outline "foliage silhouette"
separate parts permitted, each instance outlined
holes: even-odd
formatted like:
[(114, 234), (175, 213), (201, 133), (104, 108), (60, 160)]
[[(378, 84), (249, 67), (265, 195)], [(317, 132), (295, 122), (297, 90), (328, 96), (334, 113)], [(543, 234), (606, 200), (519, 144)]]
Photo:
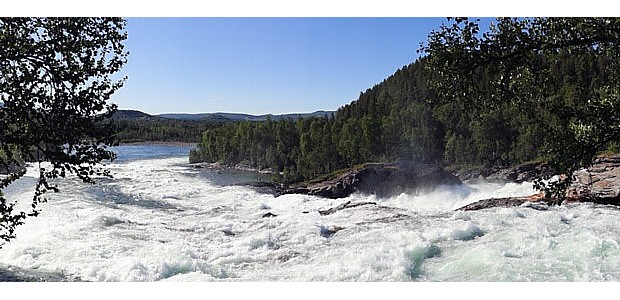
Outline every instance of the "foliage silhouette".
[[(125, 79), (115, 75), (126, 64), (128, 53), (124, 49), (123, 41), (128, 37), (125, 28), (126, 21), (119, 18), (0, 18), (0, 131), (0, 164), (9, 174), (0, 179), (0, 238), (3, 243), (15, 238), (15, 228), (23, 223), (27, 216), (38, 216), (39, 204), (47, 200), (42, 195), (48, 191), (58, 191), (58, 187), (49, 180), (73, 175), (85, 182), (92, 183), (95, 176), (109, 176), (109, 172), (97, 165), (103, 160), (112, 159), (116, 156), (107, 147), (114, 144), (114, 132), (110, 118), (117, 106), (108, 102), (112, 94), (124, 84)], [(17, 203), (5, 198), (1, 191), (25, 175), (25, 169), (14, 167), (25, 162), (36, 162), (40, 168), (30, 209), (23, 211), (18, 208)]]

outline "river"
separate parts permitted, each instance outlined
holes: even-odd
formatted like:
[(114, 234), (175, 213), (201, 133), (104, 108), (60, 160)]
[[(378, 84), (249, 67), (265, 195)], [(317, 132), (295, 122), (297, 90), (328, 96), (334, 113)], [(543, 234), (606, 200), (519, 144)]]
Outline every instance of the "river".
[[(439, 281), (618, 281), (620, 277), (620, 232), (617, 228), (620, 210), (614, 207), (590, 204), (575, 204), (541, 210), (528, 207), (496, 208), (479, 211), (461, 212), (454, 209), (483, 198), (527, 195), (533, 192), (531, 183), (487, 183), (442, 187), (428, 194), (418, 195), (403, 194), (387, 199), (355, 194), (345, 199), (333, 200), (304, 195), (285, 195), (278, 197), (260, 193), (248, 187), (223, 184), (234, 180), (238, 175), (188, 167), (187, 147), (142, 145), (117, 147), (118, 160), (107, 165), (114, 175), (114, 179), (100, 178), (94, 186), (71, 179), (57, 181), (62, 192), (48, 195), (49, 201), (41, 205), (41, 216), (28, 219), (17, 231), (17, 238), (0, 249), (0, 265), (49, 275), (48, 280), (61, 279), (90, 281)], [(37, 170), (30, 166), (27, 176), (6, 190), (7, 198), (27, 203), (33, 192), (31, 187)], [(322, 215), (317, 212), (347, 202), (377, 201), (377, 204), (345, 209), (329, 215)]]

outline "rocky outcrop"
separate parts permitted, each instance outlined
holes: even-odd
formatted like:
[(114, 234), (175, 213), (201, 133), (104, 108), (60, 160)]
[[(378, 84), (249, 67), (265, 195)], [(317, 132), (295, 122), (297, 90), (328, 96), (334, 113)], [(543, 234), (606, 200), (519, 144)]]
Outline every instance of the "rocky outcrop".
[[(592, 202), (602, 204), (607, 204), (620, 205), (620, 154), (601, 156), (595, 159), (592, 166), (589, 168), (580, 170), (574, 173), (575, 179), (572, 185), (568, 188), (565, 202), (569, 203), (580, 202)], [(533, 208), (539, 208), (542, 206), (553, 204), (554, 200), (545, 199), (541, 193), (526, 197), (515, 197), (486, 199), (464, 206), (457, 210), (476, 210), (494, 207), (506, 207), (527, 205)]]
[(409, 193), (416, 193), (430, 191), (435, 187), (441, 185), (445, 185), (460, 184), (461, 182), (457, 177), (438, 166), (433, 164), (418, 163), (411, 161), (400, 161), (389, 163), (370, 163), (345, 173), (333, 179), (302, 187), (283, 191), (284, 194), (292, 194), (292, 193), (312, 195), (334, 199), (346, 197), (355, 192), (377, 195), (379, 197), (390, 197), (404, 192)]
[(590, 168), (580, 170), (575, 173), (575, 181), (568, 190), (567, 201), (593, 202), (597, 203), (620, 205), (620, 153), (613, 155), (598, 157)]
[(495, 207), (505, 207), (522, 206), (526, 206), (537, 209), (541, 209), (541, 207), (546, 207), (551, 204), (550, 201), (545, 200), (543, 194), (536, 194), (531, 196), (521, 197), (494, 198), (481, 200), (462, 207), (456, 210), (462, 211), (466, 211), (477, 210)]

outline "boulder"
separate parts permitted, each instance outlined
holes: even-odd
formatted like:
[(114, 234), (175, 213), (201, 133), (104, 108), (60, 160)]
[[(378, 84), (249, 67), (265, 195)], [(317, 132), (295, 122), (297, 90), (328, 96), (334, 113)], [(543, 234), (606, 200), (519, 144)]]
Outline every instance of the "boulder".
[(370, 163), (354, 169), (332, 179), (313, 184), (307, 186), (283, 191), (284, 195), (293, 193), (313, 195), (332, 199), (343, 198), (348, 196), (353, 193), (358, 192), (366, 194), (373, 194), (379, 197), (388, 197), (397, 195), (404, 192), (409, 193), (417, 193), (429, 191), (440, 185), (452, 185), (462, 183), (459, 179), (449, 172), (434, 164), (421, 163), (410, 161), (399, 161), (390, 163)]

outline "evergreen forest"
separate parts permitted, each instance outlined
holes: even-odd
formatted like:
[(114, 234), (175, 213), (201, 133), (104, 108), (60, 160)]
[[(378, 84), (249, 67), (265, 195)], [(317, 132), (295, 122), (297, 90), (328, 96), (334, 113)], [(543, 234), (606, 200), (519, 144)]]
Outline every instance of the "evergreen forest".
[[(576, 51), (560, 47), (554, 51), (537, 53), (532, 56), (538, 71), (544, 73), (544, 101), (531, 101), (525, 106), (513, 101), (498, 101), (496, 81), (497, 67), (491, 64), (474, 68), (469, 83), (479, 96), (478, 103), (487, 101), (493, 105), (474, 106), (468, 101), (456, 97), (447, 102), (433, 84), (438, 73), (428, 66), (428, 56), (424, 56), (397, 71), (382, 82), (362, 92), (357, 100), (340, 108), (332, 116), (294, 120), (288, 119), (275, 121), (231, 123), (204, 131), (198, 147), (190, 152), (190, 162), (217, 162), (229, 166), (241, 165), (259, 169), (271, 169), (276, 180), (283, 183), (298, 182), (366, 162), (383, 162), (397, 160), (412, 160), (435, 163), (454, 168), (495, 167), (508, 166), (532, 160), (544, 160), (557, 136), (569, 122), (563, 117), (588, 105), (590, 99), (603, 97), (607, 86), (616, 79), (614, 67), (617, 57), (598, 52), (595, 45), (592, 51)], [(599, 148), (618, 151), (618, 135), (606, 140)], [(528, 68), (514, 68), (510, 74), (511, 78), (527, 77)], [(516, 81), (510, 85), (528, 85), (527, 81)], [(527, 86), (517, 87), (527, 92)]]
[(199, 142), (201, 134), (206, 130), (220, 126), (221, 123), (197, 120), (187, 120), (169, 119), (157, 117), (143, 117), (139, 118), (115, 118), (114, 123), (116, 130), (115, 136), (118, 142), (123, 143), (158, 142), (196, 143)]

